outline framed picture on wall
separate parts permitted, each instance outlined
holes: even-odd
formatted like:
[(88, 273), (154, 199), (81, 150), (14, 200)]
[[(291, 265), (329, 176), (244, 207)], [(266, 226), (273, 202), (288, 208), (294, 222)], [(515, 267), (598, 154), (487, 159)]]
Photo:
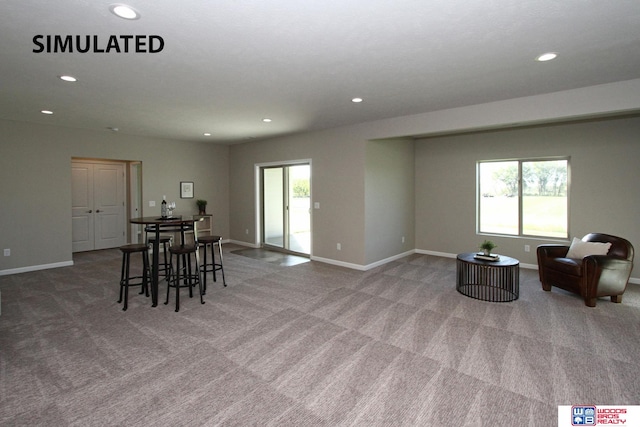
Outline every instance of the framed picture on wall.
[(181, 182), (180, 183), (180, 197), (184, 199), (193, 198), (194, 196), (194, 183), (192, 182), (187, 181), (183, 181)]

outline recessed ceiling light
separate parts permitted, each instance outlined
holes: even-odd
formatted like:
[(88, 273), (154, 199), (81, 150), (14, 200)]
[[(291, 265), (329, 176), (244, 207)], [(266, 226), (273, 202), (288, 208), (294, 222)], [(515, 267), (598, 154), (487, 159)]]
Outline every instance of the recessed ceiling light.
[(363, 102), (363, 99), (358, 97), (354, 98), (351, 101), (354, 103), (358, 103)]
[(140, 14), (136, 10), (131, 7), (127, 5), (121, 4), (113, 4), (109, 6), (109, 10), (117, 16), (126, 19), (131, 20), (135, 20), (140, 18)]
[(550, 53), (545, 53), (541, 55), (539, 55), (536, 59), (537, 61), (542, 62), (549, 61), (554, 59), (557, 57), (557, 53), (553, 52), (548, 52)]
[(76, 82), (77, 80), (78, 79), (74, 77), (69, 75), (62, 75), (58, 77), (64, 81), (71, 82)]
[(262, 121), (266, 123), (272, 122), (272, 119), (268, 118), (263, 118)]
[(205, 136), (211, 136), (211, 133), (207, 133), (209, 132), (202, 134)]
[(53, 114), (53, 112), (49, 110), (41, 110), (41, 112), (42, 114), (51, 115)]

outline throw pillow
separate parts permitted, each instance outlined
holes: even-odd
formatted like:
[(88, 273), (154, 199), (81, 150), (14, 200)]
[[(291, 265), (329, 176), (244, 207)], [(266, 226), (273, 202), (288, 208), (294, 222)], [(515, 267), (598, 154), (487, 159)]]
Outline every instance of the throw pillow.
[(585, 242), (574, 237), (568, 252), (565, 258), (581, 259), (587, 256), (592, 255), (606, 255), (611, 247), (611, 243), (589, 242)]

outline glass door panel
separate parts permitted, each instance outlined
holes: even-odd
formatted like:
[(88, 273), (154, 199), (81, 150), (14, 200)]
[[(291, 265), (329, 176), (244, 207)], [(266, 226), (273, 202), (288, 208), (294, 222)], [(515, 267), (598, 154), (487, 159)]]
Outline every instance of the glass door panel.
[(267, 246), (277, 247), (287, 251), (310, 255), (311, 250), (310, 189), (310, 164), (305, 164), (285, 166), (267, 167), (262, 168), (262, 191), (263, 243)]
[(311, 231), (310, 222), (310, 167), (307, 163), (303, 165), (296, 165), (287, 167), (288, 171), (288, 237), (288, 249), (299, 253), (310, 254), (310, 235)]
[(284, 219), (285, 213), (283, 188), (284, 168), (263, 168), (263, 219), (264, 243), (270, 245), (282, 248), (285, 248), (284, 235), (285, 237), (284, 226)]

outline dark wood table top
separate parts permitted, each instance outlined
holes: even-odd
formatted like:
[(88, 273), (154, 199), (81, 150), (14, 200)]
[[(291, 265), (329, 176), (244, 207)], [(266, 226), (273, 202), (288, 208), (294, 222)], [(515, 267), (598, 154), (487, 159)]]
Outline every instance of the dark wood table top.
[(153, 216), (132, 218), (129, 223), (138, 224), (168, 225), (176, 225), (188, 223), (192, 224), (203, 220), (203, 218), (199, 216), (187, 215), (183, 215), (181, 216), (176, 216), (163, 218), (159, 216)]
[(466, 262), (477, 264), (492, 266), (500, 267), (515, 266), (519, 264), (519, 260), (503, 255), (499, 255), (499, 259), (495, 261), (483, 260), (474, 258), (478, 252), (473, 252), (469, 253), (465, 253), (457, 255), (457, 259)]

